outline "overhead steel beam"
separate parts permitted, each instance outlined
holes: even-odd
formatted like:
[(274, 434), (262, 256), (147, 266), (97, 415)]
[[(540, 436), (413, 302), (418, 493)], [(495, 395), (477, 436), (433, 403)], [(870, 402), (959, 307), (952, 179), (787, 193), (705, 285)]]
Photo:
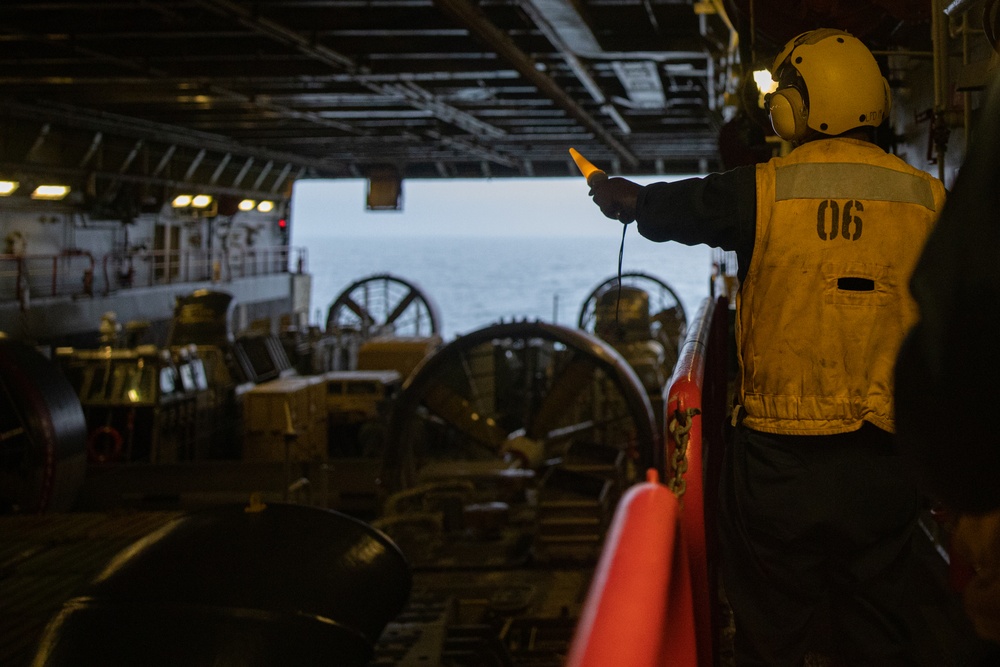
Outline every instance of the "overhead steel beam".
[(204, 158), (207, 151), (201, 148), (191, 162), (186, 171), (182, 180), (186, 182), (190, 180)]
[(103, 142), (103, 133), (99, 131), (95, 133), (91, 143), (87, 151), (81, 159), (78, 166), (83, 167), (87, 164), (97, 151)]
[[(356, 132), (350, 125), (340, 122), (327, 119), (320, 115), (296, 110), (279, 105), (255, 100), (250, 96), (230, 90), (214, 84), (208, 84), (206, 90), (226, 99), (233, 99), (291, 118), (304, 119), (319, 125), (346, 132)], [(110, 63), (134, 71), (140, 71), (161, 78), (167, 74), (161, 70), (156, 70), (132, 59), (118, 57), (74, 44), (72, 48), (77, 52), (90, 57), (98, 61)]]
[(494, 150), (484, 148), (474, 144), (456, 138), (445, 136), (435, 131), (427, 131), (425, 135), (446, 146), (456, 148), (468, 153), (474, 157), (481, 159), (485, 159), (505, 166), (512, 167), (516, 166), (515, 160)]
[[(224, 86), (241, 85), (251, 82), (261, 86), (286, 86), (299, 85), (304, 86), (343, 83), (395, 83), (407, 81), (417, 82), (482, 81), (515, 79), (521, 76), (512, 69), (494, 70), (471, 69), (466, 71), (446, 71), (355, 74), (339, 73), (321, 74), (294, 74), (287, 77), (277, 77), (271, 74), (256, 75), (252, 72), (238, 76), (190, 76), (184, 77), (167, 75), (159, 76), (143, 76), (139, 75), (115, 77), (109, 76), (83, 75), (70, 78), (63, 76), (26, 75), (9, 72), (0, 73), (0, 86), (61, 86), (84, 85), (137, 86), (159, 83), (205, 88), (214, 83)], [(19, 59), (20, 64), (33, 64), (29, 57)]]
[[(557, 48), (567, 65), (588, 91), (595, 102), (602, 105), (606, 103), (606, 96), (601, 88), (582, 62), (577, 56), (580, 41), (587, 41), (591, 50), (600, 50), (598, 43), (575, 9), (568, 5), (564, 5), (576, 18), (583, 28), (578, 31), (571, 31), (567, 29), (561, 29), (553, 24), (550, 15), (544, 11), (545, 5), (535, 0), (524, 0), (519, 4), (522, 8), (551, 43)], [(573, 40), (576, 48), (571, 47), (566, 40)]]
[[(231, 0), (197, 0), (199, 4), (217, 13), (232, 17), (254, 32), (292, 45), (301, 52), (319, 61), (358, 77), (369, 74), (369, 70), (356, 64), (352, 59), (272, 20), (259, 16), (249, 9)], [(419, 109), (433, 111), (441, 120), (473, 134), (487, 133), (491, 136), (502, 136), (504, 131), (480, 120), (471, 114), (434, 99), (432, 94), (411, 82), (407, 83), (408, 91), (403, 91), (397, 86), (372, 83), (359, 78), (359, 83), (383, 95), (402, 95), (407, 103)]]
[(323, 171), (330, 171), (334, 166), (327, 161), (268, 149), (246, 146), (225, 136), (98, 111), (81, 109), (74, 107), (50, 104), (44, 106), (0, 100), (0, 112), (26, 120), (41, 121), (98, 132), (103, 132), (105, 136), (119, 136), (145, 139), (151, 142), (174, 144), (190, 148), (206, 148), (223, 153), (231, 152), (238, 155), (292, 162)]
[(234, 179), (232, 185), (234, 187), (239, 187), (249, 171), (254, 162), (254, 157), (249, 157), (244, 163), (240, 170)]
[(25, 158), (29, 162), (34, 161), (36, 156), (47, 139), (51, 129), (51, 124), (46, 121), (41, 127), (32, 145), (28, 151)]
[(521, 50), (508, 35), (493, 24), (478, 9), (466, 0), (434, 0), (435, 5), (442, 9), (483, 40), (514, 67), (521, 75), (598, 137), (608, 147), (634, 168), (639, 164), (635, 155), (609, 132), (550, 77), (536, 67), (536, 62)]
[(428, 91), (411, 82), (381, 86), (385, 91), (393, 93), (419, 109), (433, 113), (435, 117), (460, 127), (465, 130), (477, 135), (484, 134), (493, 138), (502, 137), (507, 133), (493, 125), (480, 120), (463, 112), (458, 112), (464, 116), (460, 119), (454, 116), (456, 109), (435, 99)]
[(258, 174), (256, 179), (252, 187), (256, 190), (260, 188), (261, 185), (273, 167), (274, 162), (271, 160), (266, 163), (262, 169)]
[(215, 184), (221, 176), (228, 165), (232, 157), (231, 153), (227, 152), (220, 161), (209, 180), (209, 184)]
[(270, 189), (270, 192), (277, 192), (282, 183), (284, 182), (293, 165), (290, 163), (286, 163), (275, 179)]
[(136, 142), (131, 150), (125, 158), (118, 171), (122, 173), (126, 172), (140, 152), (144, 145), (144, 139), (139, 138)]
[(161, 157), (155, 168), (151, 173), (151, 177), (156, 177), (166, 168), (177, 149), (177, 144), (171, 144)]
[(314, 58), (342, 70), (355, 74), (367, 72), (367, 68), (359, 67), (351, 58), (322, 45), (318, 44), (297, 32), (269, 19), (259, 16), (256, 12), (230, 0), (198, 0), (198, 4), (218, 14), (236, 19), (240, 24), (254, 32), (274, 38), (291, 45)]

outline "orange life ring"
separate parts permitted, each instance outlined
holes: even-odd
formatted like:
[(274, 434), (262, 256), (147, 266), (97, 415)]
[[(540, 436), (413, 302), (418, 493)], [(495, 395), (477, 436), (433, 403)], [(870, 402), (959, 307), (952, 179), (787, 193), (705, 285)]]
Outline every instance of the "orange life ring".
[(122, 449), (123, 439), (118, 430), (111, 426), (107, 425), (93, 429), (87, 437), (86, 446), (89, 460), (99, 463), (105, 463), (119, 458)]

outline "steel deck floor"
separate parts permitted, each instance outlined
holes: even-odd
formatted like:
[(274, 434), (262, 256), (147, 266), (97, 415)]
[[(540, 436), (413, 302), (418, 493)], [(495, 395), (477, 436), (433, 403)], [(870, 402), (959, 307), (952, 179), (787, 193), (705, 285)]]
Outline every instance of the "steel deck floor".
[(109, 560), (124, 547), (180, 516), (180, 512), (124, 512), (120, 513), (77, 513), (0, 517), (0, 666), (15, 667), (30, 664), (40, 637), (50, 617), (71, 597), (100, 572)]

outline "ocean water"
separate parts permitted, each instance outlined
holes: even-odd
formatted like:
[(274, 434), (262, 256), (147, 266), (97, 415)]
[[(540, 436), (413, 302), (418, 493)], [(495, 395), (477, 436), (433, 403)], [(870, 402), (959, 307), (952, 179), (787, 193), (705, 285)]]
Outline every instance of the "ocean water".
[[(357, 237), (299, 234), (292, 243), (308, 249), (308, 268), (314, 277), (309, 322), (324, 327), (330, 306), (351, 284), (369, 276), (388, 273), (418, 287), (426, 299), (434, 303), (440, 317), (439, 330), (445, 341), (501, 321), (538, 320), (576, 327), (583, 304), (596, 287), (617, 274), (620, 236), (596, 237)], [(622, 272), (642, 272), (658, 278), (676, 293), (690, 321), (708, 293), (713, 250), (705, 246), (689, 247), (674, 243), (654, 243), (642, 238), (631, 227), (626, 235)]]

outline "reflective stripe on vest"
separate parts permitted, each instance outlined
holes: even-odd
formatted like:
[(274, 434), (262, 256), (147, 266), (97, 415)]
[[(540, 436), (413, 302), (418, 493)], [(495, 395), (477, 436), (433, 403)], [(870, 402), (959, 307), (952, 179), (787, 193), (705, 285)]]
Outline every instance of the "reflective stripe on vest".
[(934, 196), (928, 181), (913, 174), (902, 173), (896, 170), (867, 164), (830, 163), (826, 164), (793, 164), (776, 169), (775, 190), (775, 201), (794, 199), (841, 199), (874, 200), (916, 204), (933, 211), (935, 207)]
[(774, 433), (823, 434), (853, 431), (866, 420), (888, 431), (894, 430), (892, 390), (893, 364), (904, 333), (916, 319), (916, 308), (908, 292), (908, 279), (944, 199), (944, 188), (936, 179), (869, 143), (844, 138), (808, 142), (784, 157), (757, 167), (757, 230), (751, 263), (737, 298), (737, 332), (741, 374), (740, 401), (746, 412), (744, 423), (751, 428)]

